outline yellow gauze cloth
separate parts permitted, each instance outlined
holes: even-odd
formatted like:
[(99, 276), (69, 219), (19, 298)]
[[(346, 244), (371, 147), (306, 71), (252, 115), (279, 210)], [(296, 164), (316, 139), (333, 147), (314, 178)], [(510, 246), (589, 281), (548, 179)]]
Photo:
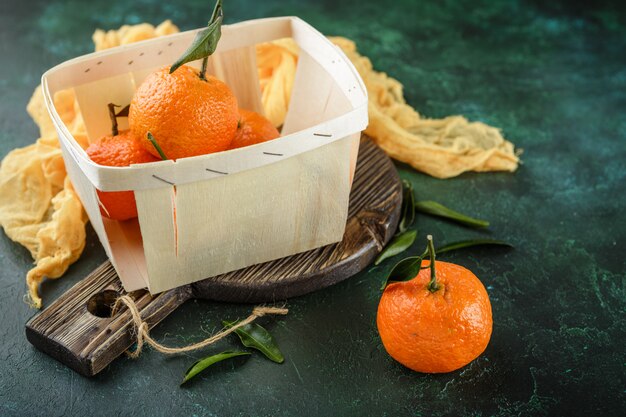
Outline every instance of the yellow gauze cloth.
[[(365, 132), (392, 158), (409, 164), (416, 169), (438, 178), (451, 178), (467, 171), (515, 171), (519, 163), (513, 144), (503, 138), (499, 130), (480, 122), (470, 122), (462, 116), (452, 116), (441, 119), (428, 119), (421, 116), (405, 102), (402, 84), (383, 73), (375, 71), (369, 59), (359, 54), (353, 41), (340, 37), (329, 37), (331, 41), (341, 48), (360, 74), (368, 91), (369, 100), (368, 104), (369, 124)], [(298, 47), (292, 40), (286, 39), (265, 46), (257, 51), (262, 87), (266, 82), (272, 91), (291, 92), (295, 69), (292, 62), (298, 56)], [(264, 109), (276, 126), (282, 124), (288, 103), (282, 96), (263, 91)], [(259, 52), (272, 57), (273, 68), (265, 68), (266, 61), (264, 56), (259, 57)]]
[[(11, 151), (0, 163), (0, 223), (8, 237), (26, 247), (32, 255), (35, 265), (26, 275), (29, 303), (39, 309), (43, 303), (39, 293), (39, 285), (44, 278), (56, 279), (62, 276), (70, 265), (78, 259), (85, 246), (85, 225), (87, 217), (66, 173), (56, 132), (45, 106), (41, 87), (37, 87), (26, 109), (40, 129), (40, 137), (35, 144)], [(92, 37), (98, 50), (177, 32), (177, 28), (169, 20), (156, 27), (147, 24), (124, 26), (117, 31), (104, 32), (98, 29)], [(88, 143), (84, 124), (72, 90), (58, 92), (54, 99), (56, 108), (61, 118), (80, 145), (86, 147)]]

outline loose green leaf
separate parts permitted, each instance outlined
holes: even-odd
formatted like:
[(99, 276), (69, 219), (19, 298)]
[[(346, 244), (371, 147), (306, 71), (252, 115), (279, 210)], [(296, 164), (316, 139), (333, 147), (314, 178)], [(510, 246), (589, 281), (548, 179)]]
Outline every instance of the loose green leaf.
[(224, 351), (224, 352), (204, 358), (196, 362), (187, 370), (181, 383), (181, 385), (185, 383), (210, 366), (218, 362), (231, 358), (238, 356), (246, 355), (250, 355), (250, 352), (236, 351)]
[(401, 219), (398, 228), (400, 233), (405, 231), (414, 223), (415, 217), (415, 202), (413, 188), (412, 184), (406, 180), (402, 180), (403, 188), (403, 199), (401, 213)]
[(164, 153), (154, 137), (149, 131), (147, 134), (148, 141), (149, 140), (150, 141), (159, 154), (160, 156), (163, 160), (167, 160), (168, 159), (166, 155)]
[(394, 236), (390, 242), (377, 257), (374, 263), (376, 266), (386, 259), (394, 256), (404, 251), (410, 247), (414, 242), (416, 238), (417, 234), (417, 230), (408, 230)]
[(401, 218), (398, 226), (398, 230), (396, 234), (375, 260), (374, 264), (378, 265), (386, 259), (394, 256), (408, 249), (414, 242), (417, 234), (417, 230), (406, 230), (414, 223), (415, 217), (415, 204), (412, 184), (405, 180), (402, 181), (403, 193), (403, 198), (401, 212)]
[[(384, 280), (380, 290), (384, 290), (390, 282), (395, 282), (406, 281), (414, 278), (421, 269), (425, 269), (430, 267), (421, 267), (422, 260), (430, 258), (426, 249), (420, 256), (409, 257), (400, 261), (392, 268), (390, 272)], [(512, 247), (514, 246), (501, 240), (487, 239), (475, 239), (451, 243), (436, 249), (435, 252), (438, 254), (476, 246), (501, 246)]]
[[(170, 68), (170, 74), (186, 63), (200, 59), (205, 59), (215, 52), (219, 40), (221, 36), (221, 26), (223, 19), (222, 1), (218, 0), (216, 4), (211, 18), (206, 29), (198, 32), (189, 48), (183, 54)], [(201, 77), (204, 77), (204, 73), (201, 73)], [(206, 66), (203, 62), (203, 68)]]
[[(276, 363), (280, 363), (284, 362), (284, 357), (270, 333), (264, 328), (256, 323), (252, 323), (236, 329), (235, 332), (239, 337), (244, 346), (256, 349), (260, 351), (268, 358)], [(228, 328), (234, 326), (237, 322), (222, 321), (223, 325)]]
[(381, 290), (384, 290), (387, 285), (391, 282), (406, 281), (415, 277), (418, 273), (420, 271), (421, 263), (426, 253), (421, 254), (423, 255), (408, 257), (398, 262), (391, 270), (382, 283)]
[(438, 254), (452, 251), (465, 248), (477, 246), (484, 246), (488, 245), (497, 246), (514, 247), (511, 244), (500, 240), (486, 239), (474, 239), (472, 240), (468, 240), (456, 242), (448, 244), (436, 249), (436, 253)]
[(433, 201), (417, 201), (415, 205), (416, 210), (428, 214), (448, 219), (468, 226), (481, 228), (489, 226), (489, 222), (484, 220), (473, 218), (448, 208), (437, 202)]

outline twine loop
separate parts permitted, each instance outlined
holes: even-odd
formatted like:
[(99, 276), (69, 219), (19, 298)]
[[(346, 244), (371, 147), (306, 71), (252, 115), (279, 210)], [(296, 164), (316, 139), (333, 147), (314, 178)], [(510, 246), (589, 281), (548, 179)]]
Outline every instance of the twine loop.
[(132, 358), (138, 358), (142, 351), (144, 344), (148, 344), (158, 351), (165, 354), (177, 354), (197, 350), (208, 346), (220, 340), (236, 330), (251, 323), (258, 318), (267, 315), (287, 315), (288, 309), (284, 308), (265, 306), (256, 306), (250, 315), (245, 319), (228, 328), (224, 329), (216, 334), (202, 341), (189, 345), (181, 347), (171, 347), (165, 346), (159, 343), (150, 336), (148, 323), (142, 320), (140, 312), (134, 300), (128, 295), (118, 297), (112, 309), (114, 315), (123, 304), (129, 309), (136, 330), (137, 346), (134, 351), (127, 350), (126, 354)]

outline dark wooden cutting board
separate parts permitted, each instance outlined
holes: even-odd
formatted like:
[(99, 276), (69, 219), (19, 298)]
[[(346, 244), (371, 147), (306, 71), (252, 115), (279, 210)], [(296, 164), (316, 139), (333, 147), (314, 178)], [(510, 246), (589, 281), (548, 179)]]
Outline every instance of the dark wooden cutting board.
[[(305, 294), (337, 283), (357, 273), (369, 265), (394, 234), (400, 215), (402, 187), (393, 163), (369, 138), (362, 136), (354, 180), (351, 192), (348, 219), (344, 236), (341, 242), (292, 256), (256, 265), (153, 295), (144, 290), (136, 291), (130, 294), (135, 301), (143, 319), (152, 328), (184, 302), (195, 297), (223, 301), (256, 303), (277, 301)], [(85, 376), (94, 376), (134, 343), (134, 326), (128, 309), (123, 309), (111, 318), (111, 306), (117, 297), (126, 293), (112, 265), (107, 261), (74, 286), (26, 324), (26, 336), (34, 346)]]

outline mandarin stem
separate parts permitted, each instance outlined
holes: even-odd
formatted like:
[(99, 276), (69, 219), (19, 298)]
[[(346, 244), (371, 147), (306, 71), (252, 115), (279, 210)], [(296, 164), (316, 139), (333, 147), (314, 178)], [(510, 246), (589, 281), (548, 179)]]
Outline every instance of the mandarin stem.
[(206, 57), (204, 57), (202, 61), (202, 65), (199, 77), (200, 77), (201, 80), (206, 81), (206, 74), (208, 63), (208, 56)]
[(118, 127), (117, 118), (115, 111), (115, 107), (119, 107), (112, 103), (109, 103), (108, 106), (109, 116), (111, 120), (111, 130), (112, 136), (117, 136), (119, 133)]
[(147, 132), (147, 138), (152, 144), (162, 159), (163, 160), (168, 160), (167, 156), (165, 155), (163, 151), (154, 137), (151, 133), (152, 132)]
[(428, 250), (430, 258), (430, 267), (431, 277), (430, 281), (427, 286), (428, 290), (434, 293), (440, 288), (436, 281), (436, 277), (435, 258), (436, 257), (433, 240), (432, 235), (427, 235), (428, 243)]
[[(219, 15), (223, 13), (222, 10), (222, 0), (218, 0), (215, 5), (211, 18), (209, 22), (209, 26), (216, 21)], [(203, 57), (202, 65), (200, 75), (200, 80), (206, 81), (206, 74), (208, 62), (208, 56)]]

